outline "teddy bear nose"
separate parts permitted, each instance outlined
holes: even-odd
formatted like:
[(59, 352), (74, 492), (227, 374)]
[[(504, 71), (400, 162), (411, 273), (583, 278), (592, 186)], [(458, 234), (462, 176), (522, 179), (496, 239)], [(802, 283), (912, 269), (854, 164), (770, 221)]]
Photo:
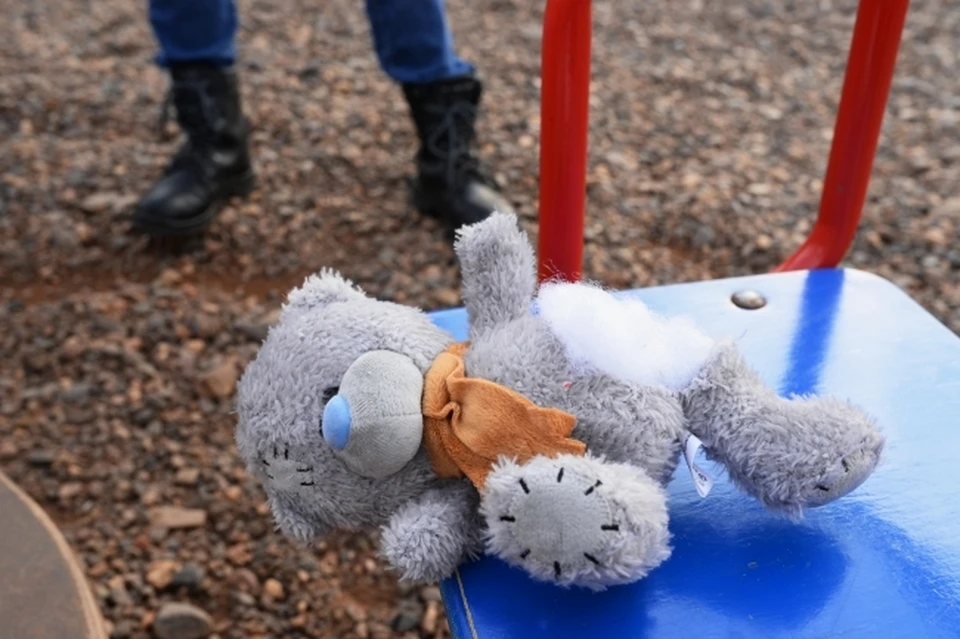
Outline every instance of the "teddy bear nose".
[(331, 398), (326, 405), (323, 412), (322, 433), (325, 440), (330, 446), (337, 450), (343, 450), (348, 442), (352, 419), (349, 405), (344, 397), (338, 394)]

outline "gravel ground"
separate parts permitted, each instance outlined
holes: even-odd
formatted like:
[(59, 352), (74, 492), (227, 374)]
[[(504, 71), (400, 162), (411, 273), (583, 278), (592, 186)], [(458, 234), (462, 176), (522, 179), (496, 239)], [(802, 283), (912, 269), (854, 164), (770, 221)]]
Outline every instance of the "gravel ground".
[[(238, 372), (254, 353), (286, 290), (319, 266), (335, 266), (377, 296), (433, 308), (458, 304), (457, 269), (437, 225), (411, 212), (405, 190), (415, 138), (398, 91), (377, 68), (361, 3), (342, 0), (241, 1), (244, 88), (261, 183), (252, 199), (228, 207), (205, 237), (182, 246), (152, 245), (126, 234), (129, 208), (157, 174), (176, 142), (156, 129), (166, 78), (149, 64), (154, 50), (142, 3), (98, 2), (29, 3), (0, 0), (0, 371), (0, 465), (54, 516), (79, 554), (116, 638), (175, 634), (185, 623), (220, 637), (448, 637), (436, 588), (403, 589), (385, 572), (368, 537), (342, 537), (303, 553), (273, 532), (260, 489), (245, 474), (232, 446), (231, 395)], [(638, 287), (767, 271), (789, 254), (806, 235), (816, 209), (856, 2), (781, 2), (596, 2), (586, 275), (614, 287)], [(910, 12), (861, 233), (846, 263), (892, 279), (955, 331), (960, 331), (960, 81), (960, 11), (947, 0), (915, 0)], [(538, 137), (539, 44), (543, 2), (492, 1), (451, 3), (451, 18), (462, 53), (479, 63), (488, 87), (481, 130), (483, 156), (535, 232)]]

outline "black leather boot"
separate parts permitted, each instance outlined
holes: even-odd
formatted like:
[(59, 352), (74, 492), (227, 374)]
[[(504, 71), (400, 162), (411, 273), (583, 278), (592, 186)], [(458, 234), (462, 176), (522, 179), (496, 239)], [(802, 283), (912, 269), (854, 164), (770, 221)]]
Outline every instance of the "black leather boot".
[(134, 214), (134, 229), (156, 236), (184, 235), (196, 233), (205, 229), (219, 211), (224, 201), (232, 196), (248, 194), (254, 186), (255, 179), (247, 147), (248, 126), (241, 109), (237, 78), (233, 69), (203, 64), (176, 65), (170, 69), (172, 81), (172, 102), (186, 140), (167, 167), (163, 176), (142, 199)]
[(475, 136), (475, 124), (482, 88), (480, 81), (472, 77), (460, 77), (435, 83), (414, 85), (406, 84), (403, 88), (421, 143), (416, 156), (417, 174), (413, 192), (414, 204), (420, 212), (441, 219), (452, 231), (465, 224), (477, 223), (495, 211), (514, 213), (513, 207), (495, 188), (492, 182), (482, 171), (478, 161), (471, 149)]

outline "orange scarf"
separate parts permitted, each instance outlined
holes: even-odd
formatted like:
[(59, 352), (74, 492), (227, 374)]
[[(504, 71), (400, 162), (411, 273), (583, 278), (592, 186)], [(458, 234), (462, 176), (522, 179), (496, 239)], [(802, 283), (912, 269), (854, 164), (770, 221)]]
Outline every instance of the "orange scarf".
[(575, 416), (557, 409), (539, 407), (517, 392), (489, 380), (466, 377), (463, 356), (469, 343), (456, 343), (449, 347), (435, 359), (425, 376), (422, 408), (424, 417), (424, 443), (435, 472), (443, 478), (468, 477), (479, 490), (499, 456), (504, 455), (522, 464), (537, 454), (552, 457), (563, 453), (583, 455), (586, 449), (585, 444), (569, 437), (576, 423)]

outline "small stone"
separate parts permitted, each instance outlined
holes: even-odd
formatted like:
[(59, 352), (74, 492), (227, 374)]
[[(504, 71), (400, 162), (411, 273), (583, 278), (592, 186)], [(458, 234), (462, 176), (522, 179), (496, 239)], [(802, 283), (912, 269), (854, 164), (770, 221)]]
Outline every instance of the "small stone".
[(193, 318), (191, 324), (194, 335), (200, 339), (205, 340), (214, 338), (223, 331), (223, 325), (220, 319), (215, 315), (205, 314), (201, 314)]
[(102, 213), (114, 209), (123, 204), (126, 200), (121, 194), (112, 192), (99, 192), (88, 196), (81, 201), (79, 205), (81, 209), (89, 213)]
[(693, 246), (699, 248), (713, 244), (716, 241), (717, 237), (716, 231), (712, 228), (701, 224), (694, 233), (692, 240)]
[(178, 471), (175, 476), (174, 481), (176, 484), (184, 486), (195, 486), (198, 482), (200, 471), (195, 468), (183, 468)]
[(954, 217), (960, 215), (960, 197), (954, 197), (944, 201), (932, 211), (932, 215), (936, 217), (942, 216), (945, 217)]
[(436, 290), (434, 294), (439, 304), (447, 308), (459, 306), (461, 301), (460, 295), (456, 290), (452, 289), (441, 288)]
[(936, 247), (942, 247), (947, 245), (947, 235), (943, 229), (939, 227), (932, 227), (925, 232), (924, 236), (927, 242)]
[(263, 587), (264, 593), (271, 598), (275, 600), (283, 600), (285, 593), (283, 586), (277, 579), (269, 578), (264, 582)]
[(435, 586), (428, 586), (420, 589), (420, 598), (425, 602), (440, 602), (442, 599), (441, 593), (439, 588)]
[(86, 382), (81, 382), (63, 390), (59, 394), (60, 400), (66, 403), (75, 404), (82, 404), (88, 401), (95, 391), (95, 387), (91, 384)]
[(30, 465), (38, 467), (47, 467), (53, 464), (55, 458), (55, 454), (53, 451), (46, 449), (37, 449), (32, 451), (28, 455), (27, 460)]
[(353, 621), (358, 623), (366, 620), (368, 615), (366, 609), (357, 602), (351, 599), (346, 599), (343, 605), (347, 614)]
[(239, 321), (234, 326), (235, 330), (246, 337), (250, 340), (256, 342), (261, 342), (266, 339), (270, 326), (263, 322), (247, 322)]
[(436, 633), (439, 616), (439, 604), (434, 601), (427, 602), (427, 605), (421, 623), (421, 628), (426, 634), (431, 635)]
[(151, 506), (157, 503), (160, 499), (160, 489), (156, 486), (150, 486), (141, 492), (140, 499), (141, 504), (147, 506)]
[(232, 546), (226, 550), (226, 555), (227, 559), (237, 566), (243, 566), (248, 564), (253, 560), (253, 555), (247, 544), (242, 543)]
[(206, 349), (206, 343), (201, 339), (193, 339), (186, 342), (186, 346), (187, 350), (194, 354), (198, 354), (202, 352)]
[(173, 506), (162, 506), (150, 510), (150, 519), (153, 526), (158, 528), (171, 529), (190, 528), (201, 527), (205, 525), (207, 517), (206, 511), (199, 509), (192, 509)]
[(178, 566), (174, 560), (164, 559), (152, 562), (149, 566), (146, 576), (146, 581), (157, 590), (162, 590), (171, 585), (173, 578)]
[(205, 374), (202, 379), (204, 387), (211, 396), (215, 398), (225, 398), (229, 397), (234, 393), (238, 376), (238, 370), (234, 359), (229, 359)]
[(67, 502), (83, 492), (83, 485), (76, 482), (71, 482), (61, 485), (58, 491), (58, 497), (60, 501)]
[(248, 593), (240, 591), (236, 591), (231, 595), (234, 601), (238, 604), (245, 607), (252, 607), (256, 605), (256, 600)]
[(182, 281), (182, 274), (176, 270), (171, 268), (167, 268), (162, 271), (157, 279), (158, 283), (165, 286), (174, 286)]
[(133, 636), (136, 631), (136, 624), (132, 621), (124, 619), (118, 622), (111, 631), (109, 635), (110, 639), (127, 639), (132, 636)]
[(133, 601), (125, 586), (122, 581), (109, 590), (108, 598), (116, 607), (127, 607), (133, 605)]
[(17, 445), (13, 442), (8, 441), (0, 442), (0, 459), (4, 460), (11, 459), (17, 456), (19, 452)]
[(307, 619), (306, 615), (302, 614), (298, 614), (298, 615), (290, 619), (290, 626), (293, 628), (303, 628), (306, 624)]
[(191, 590), (199, 588), (205, 575), (203, 568), (194, 563), (186, 563), (182, 568), (173, 575), (171, 582), (171, 586), (175, 588), (185, 587)]
[(153, 631), (158, 639), (202, 639), (210, 635), (213, 629), (213, 620), (205, 611), (191, 604), (176, 602), (165, 604), (158, 613), (153, 623)]
[(404, 600), (400, 602), (398, 614), (392, 619), (391, 626), (396, 632), (403, 633), (410, 631), (419, 626), (423, 612), (423, 607), (415, 601), (408, 600)]
[(244, 568), (240, 568), (234, 573), (238, 581), (246, 585), (248, 589), (256, 592), (260, 587), (260, 582), (256, 575), (248, 569)]
[(56, 248), (65, 250), (74, 249), (79, 246), (80, 242), (75, 230), (72, 228), (60, 226), (55, 226), (51, 232), (51, 242)]
[(696, 173), (687, 173), (682, 176), (681, 180), (681, 184), (684, 188), (688, 189), (692, 189), (700, 185), (702, 181), (702, 176)]

